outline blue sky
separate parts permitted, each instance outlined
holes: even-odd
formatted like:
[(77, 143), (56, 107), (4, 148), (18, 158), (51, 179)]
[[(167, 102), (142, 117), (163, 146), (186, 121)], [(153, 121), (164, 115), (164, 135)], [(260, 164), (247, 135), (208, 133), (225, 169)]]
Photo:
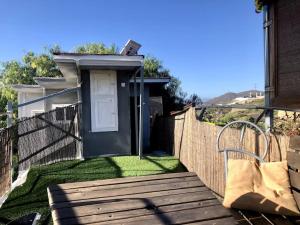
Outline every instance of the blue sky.
[(229, 91), (236, 92), (255, 88), (263, 90), (263, 42), (262, 15), (255, 13), (253, 0), (150, 0), (49, 0), (45, 1), (37, 0), (1, 1), (0, 28), (0, 62), (15, 59), (20, 61), (25, 52), (32, 50), (36, 52), (42, 52), (45, 46), (56, 44), (60, 45), (64, 51), (72, 51), (74, 47), (87, 42), (102, 42), (108, 45), (114, 43), (121, 48), (129, 38), (135, 40), (143, 45), (140, 53), (153, 55), (162, 60), (165, 67), (169, 69), (173, 75), (181, 80), (184, 91), (191, 93), (196, 93), (205, 98), (216, 96)]

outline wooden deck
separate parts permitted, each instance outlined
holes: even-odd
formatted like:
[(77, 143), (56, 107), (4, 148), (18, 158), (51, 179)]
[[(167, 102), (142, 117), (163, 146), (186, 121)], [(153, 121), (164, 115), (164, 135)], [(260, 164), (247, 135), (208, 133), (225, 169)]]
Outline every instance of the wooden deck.
[(87, 224), (125, 224), (136, 225), (149, 224), (153, 225), (158, 224), (169, 224), (218, 225), (229, 225), (238, 224), (232, 216), (231, 211), (224, 208), (212, 193), (199, 179), (195, 173), (186, 172), (184, 173), (176, 173), (156, 175), (123, 178), (64, 184), (50, 186), (48, 189), (49, 202), (52, 212), (53, 223), (62, 225)]

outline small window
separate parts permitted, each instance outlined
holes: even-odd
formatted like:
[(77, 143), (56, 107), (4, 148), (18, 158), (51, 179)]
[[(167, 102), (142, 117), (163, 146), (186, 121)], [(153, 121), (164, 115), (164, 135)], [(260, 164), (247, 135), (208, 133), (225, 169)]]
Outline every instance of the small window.
[(73, 107), (68, 107), (64, 110), (66, 110), (65, 114), (66, 112), (66, 120), (72, 120), (75, 114), (75, 108)]
[(55, 110), (55, 120), (58, 121), (68, 121), (72, 119), (73, 112), (70, 112), (72, 108), (74, 112), (74, 110), (73, 107), (66, 107), (70, 105), (71, 104), (52, 104), (52, 109)]
[(65, 120), (65, 112), (64, 108), (56, 108), (55, 111), (55, 118), (57, 121), (61, 121)]

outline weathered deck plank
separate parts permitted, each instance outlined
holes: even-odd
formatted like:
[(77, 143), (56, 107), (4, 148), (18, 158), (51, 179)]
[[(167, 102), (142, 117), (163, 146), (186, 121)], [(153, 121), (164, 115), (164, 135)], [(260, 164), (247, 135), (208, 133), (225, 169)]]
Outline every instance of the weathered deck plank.
[(97, 204), (101, 204), (110, 202), (119, 201), (125, 199), (146, 198), (156, 197), (163, 196), (171, 195), (175, 194), (190, 193), (201, 191), (206, 191), (209, 189), (206, 187), (195, 187), (191, 188), (187, 188), (174, 190), (160, 191), (144, 193), (136, 194), (130, 194), (121, 196), (105, 197), (92, 199), (88, 201), (84, 200), (72, 201), (53, 204), (52, 203), (51, 208), (55, 209), (71, 207), (86, 205)]
[(198, 205), (201, 206), (204, 201), (212, 202), (215, 204), (219, 204), (219, 201), (214, 198), (209, 191), (205, 191), (198, 193), (198, 192), (164, 196), (150, 198), (144, 199), (141, 198), (137, 199), (126, 199), (115, 202), (99, 204), (80, 206), (69, 208), (62, 208), (61, 210), (57, 211), (53, 214), (53, 219), (59, 219), (68, 218), (68, 215), (72, 213), (76, 214), (78, 216), (94, 215), (100, 212), (103, 213), (116, 212), (122, 210), (131, 210), (136, 209), (147, 208), (150, 206), (155, 205), (156, 207), (160, 207), (177, 204), (184, 203), (194, 202)]
[(196, 222), (190, 223), (186, 223), (186, 225), (238, 225), (238, 222), (237, 221), (233, 221), (232, 217), (228, 217), (226, 218), (216, 219), (212, 220)]
[[(161, 213), (157, 213), (154, 215), (146, 215), (137, 217), (133, 217), (126, 219), (117, 220), (113, 220), (97, 223), (91, 223), (91, 225), (95, 225), (96, 224), (100, 225), (105, 224), (116, 224), (121, 225), (119, 224), (141, 225), (155, 225), (178, 224), (183, 224), (192, 222), (197, 221), (212, 220), (224, 217), (231, 217), (231, 212), (220, 205), (216, 206), (212, 206), (201, 208), (196, 208), (183, 210), (172, 212)], [(232, 217), (232, 221), (234, 224), (234, 220)]]
[(152, 185), (147, 185), (134, 187), (122, 188), (116, 188), (108, 189), (97, 191), (93, 191), (89, 192), (89, 191), (78, 192), (76, 193), (53, 195), (51, 199), (50, 204), (69, 201), (85, 200), (108, 196), (120, 196), (129, 194), (134, 193), (143, 193), (159, 191), (171, 190), (184, 188), (195, 187), (199, 187), (203, 186), (201, 182), (199, 181), (190, 181), (188, 182), (181, 182), (164, 184)]
[[(77, 222), (81, 224), (88, 223), (92, 223), (109, 221), (113, 218), (114, 220), (127, 219), (132, 217), (136, 217), (148, 215), (151, 215), (159, 213), (165, 213), (183, 210), (187, 209), (200, 208), (210, 206), (219, 205), (219, 201), (218, 203), (217, 200), (203, 200), (205, 201), (187, 202), (183, 202), (173, 205), (168, 205), (159, 207), (151, 208), (151, 206), (146, 206), (143, 208), (130, 210), (130, 213), (128, 213), (128, 208), (124, 211), (120, 211), (108, 213), (98, 214), (91, 214), (88, 216), (79, 217), (76, 213), (77, 217), (76, 218), (72, 218), (60, 219), (60, 223), (58, 224), (64, 225), (73, 224)], [(53, 220), (55, 220), (54, 217)]]
[(185, 177), (166, 179), (156, 180), (144, 181), (125, 183), (113, 184), (94, 186), (90, 187), (86, 187), (67, 189), (56, 189), (55, 191), (55, 195), (61, 195), (59, 194), (65, 195), (66, 193), (70, 194), (74, 193), (89, 192), (93, 191), (110, 190), (118, 188), (118, 189), (122, 188), (130, 188), (142, 186), (148, 185), (147, 186), (151, 185), (166, 184), (184, 182), (196, 181), (200, 184), (199, 185), (203, 186), (205, 185), (201, 182), (200, 182), (198, 177), (196, 176), (193, 176), (189, 177)]
[(69, 189), (85, 187), (99, 186), (104, 185), (117, 184), (121, 184), (134, 182), (135, 183), (141, 181), (145, 181), (158, 180), (174, 178), (187, 177), (197, 177), (196, 173), (190, 172), (183, 172), (179, 173), (172, 173), (153, 175), (143, 176), (131, 177), (119, 178), (100, 180), (82, 182), (59, 184), (48, 186), (51, 191), (63, 189), (65, 190)]
[(208, 224), (222, 225), (237, 224), (230, 210), (224, 208), (208, 188), (203, 185), (203, 184), (194, 173), (175, 173), (146, 176), (104, 180), (55, 185), (48, 188), (48, 195), (54, 224), (64, 225), (87, 224), (149, 224), (153, 225), (158, 224), (191, 224), (210, 225)]

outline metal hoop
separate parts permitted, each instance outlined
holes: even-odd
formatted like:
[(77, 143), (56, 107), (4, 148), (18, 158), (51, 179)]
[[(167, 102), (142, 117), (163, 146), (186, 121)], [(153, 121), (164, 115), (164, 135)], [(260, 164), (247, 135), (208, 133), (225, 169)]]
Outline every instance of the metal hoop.
[[(260, 161), (260, 162), (264, 162), (264, 158), (265, 158), (268, 152), (269, 144), (267, 137), (263, 131), (255, 124), (247, 121), (234, 121), (229, 123), (222, 128), (218, 134), (216, 148), (218, 152), (223, 152), (224, 154), (224, 159), (225, 175), (225, 179), (227, 179), (227, 166), (228, 156), (228, 152), (238, 152), (243, 154), (248, 155)], [(260, 134), (262, 134), (265, 142), (264, 148), (265, 148), (264, 152), (262, 156), (259, 156), (242, 148), (243, 149), (220, 149), (220, 142), (221, 136), (227, 128), (234, 124), (245, 124), (246, 126), (249, 125), (259, 131)], [(241, 136), (242, 138), (243, 136), (245, 131), (243, 128)], [(245, 126), (242, 127), (244, 128)]]

